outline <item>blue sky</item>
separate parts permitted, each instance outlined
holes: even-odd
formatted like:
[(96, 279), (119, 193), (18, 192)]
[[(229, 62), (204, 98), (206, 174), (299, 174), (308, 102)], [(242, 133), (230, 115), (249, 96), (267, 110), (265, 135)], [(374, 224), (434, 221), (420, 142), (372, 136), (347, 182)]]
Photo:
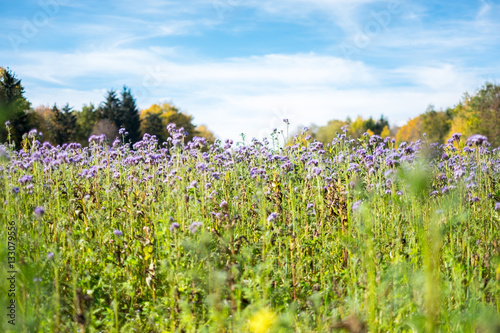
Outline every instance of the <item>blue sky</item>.
[(0, 11), (0, 66), (10, 67), (22, 81), (32, 106), (68, 103), (78, 109), (84, 104), (100, 104), (107, 90), (130, 87), (141, 109), (160, 102), (171, 102), (185, 112), (194, 116), (196, 124), (205, 124), (220, 138), (237, 138), (244, 132), (249, 138), (268, 136), (274, 128), (283, 129), (282, 118), (290, 119), (292, 129), (300, 125), (324, 125), (328, 120), (385, 115), (392, 124), (401, 125), (433, 104), (438, 109), (453, 106), (459, 102), (464, 92), (472, 93), (486, 81), (498, 82), (500, 77), (500, 1), (482, 1), (272, 0), (213, 0), (171, 1), (147, 0), (140, 1), (2, 0)]

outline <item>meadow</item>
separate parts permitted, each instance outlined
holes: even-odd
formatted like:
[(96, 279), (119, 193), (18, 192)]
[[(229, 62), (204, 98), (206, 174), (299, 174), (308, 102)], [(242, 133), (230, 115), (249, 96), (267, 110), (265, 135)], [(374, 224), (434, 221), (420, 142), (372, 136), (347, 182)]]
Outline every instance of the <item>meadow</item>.
[[(306, 131), (285, 145), (286, 137), (275, 131), (268, 140), (217, 141), (209, 146), (201, 137), (184, 143), (184, 131), (169, 124), (170, 138), (163, 146), (150, 134), (132, 146), (126, 143), (126, 135), (107, 143), (104, 136), (90, 136), (88, 148), (75, 143), (54, 146), (39, 141), (38, 132), (32, 131), (17, 149), (8, 144), (0, 146), (0, 234), (2, 331), (35, 332), (373, 332), (498, 332), (500, 325), (500, 149), (489, 146), (486, 137), (476, 135), (466, 139), (457, 133), (445, 144), (435, 144), (425, 139), (397, 144), (394, 139), (367, 135), (353, 141), (346, 127), (328, 146), (311, 140)], [(5, 310), (9, 303), (9, 236), (15, 236), (15, 326), (8, 323)]]

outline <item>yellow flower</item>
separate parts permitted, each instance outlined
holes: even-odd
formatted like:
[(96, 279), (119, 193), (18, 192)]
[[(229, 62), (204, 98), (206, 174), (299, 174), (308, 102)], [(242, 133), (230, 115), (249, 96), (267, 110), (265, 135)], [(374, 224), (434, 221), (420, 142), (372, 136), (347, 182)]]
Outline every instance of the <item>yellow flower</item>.
[(267, 308), (263, 308), (251, 317), (249, 321), (249, 328), (250, 332), (257, 333), (263, 333), (268, 332), (271, 327), (276, 321), (277, 317), (272, 311)]

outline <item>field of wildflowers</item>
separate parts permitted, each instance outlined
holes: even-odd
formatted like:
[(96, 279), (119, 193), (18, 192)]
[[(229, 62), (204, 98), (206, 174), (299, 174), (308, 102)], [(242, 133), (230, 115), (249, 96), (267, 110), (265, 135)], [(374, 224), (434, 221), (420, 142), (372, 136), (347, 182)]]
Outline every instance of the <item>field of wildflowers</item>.
[[(131, 146), (123, 138), (107, 144), (102, 136), (91, 136), (88, 148), (72, 143), (56, 147), (38, 141), (38, 134), (32, 130), (18, 150), (7, 143), (0, 146), (0, 198), (2, 281), (7, 278), (7, 226), (12, 220), (16, 227), (16, 326), (10, 325), (3, 315), (1, 331), (38, 332), (269, 332), (395, 331), (402, 332), (496, 332), (500, 327), (500, 148), (490, 148), (486, 138), (477, 134), (467, 139), (456, 133), (444, 146), (425, 141), (396, 144), (393, 139), (367, 135), (351, 141), (347, 129), (328, 145), (312, 142), (305, 132), (287, 146), (276, 131), (269, 140), (234, 143), (230, 140), (209, 146), (200, 137), (184, 144), (183, 130), (169, 124), (171, 140), (160, 146), (154, 136), (145, 135), (141, 141)], [(9, 302), (6, 282), (1, 284), (2, 309)]]

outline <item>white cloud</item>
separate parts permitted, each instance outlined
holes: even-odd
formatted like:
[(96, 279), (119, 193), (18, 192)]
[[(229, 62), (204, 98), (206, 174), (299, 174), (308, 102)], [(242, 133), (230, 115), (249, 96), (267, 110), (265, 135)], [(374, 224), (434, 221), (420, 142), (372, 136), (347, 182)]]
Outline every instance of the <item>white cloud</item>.
[[(61, 54), (54, 52), (28, 53), (21, 56), (17, 65), (12, 67), (25, 84), (27, 96), (35, 105), (56, 103), (61, 106), (67, 102), (79, 109), (84, 102), (97, 104), (102, 101), (107, 88), (121, 89), (122, 84), (127, 84), (137, 98), (140, 107), (145, 108), (162, 100), (171, 100), (184, 111), (195, 116), (196, 124), (206, 124), (220, 137), (237, 138), (242, 131), (250, 137), (268, 135), (274, 127), (283, 127), (282, 118), (290, 118), (292, 125), (315, 123), (321, 125), (332, 119), (343, 119), (359, 115), (379, 117), (382, 113), (394, 124), (400, 124), (426, 109), (427, 105), (433, 104), (438, 108), (445, 108), (457, 104), (463, 92), (476, 88), (479, 81), (468, 69), (445, 63), (433, 66), (404, 66), (390, 70), (380, 70), (355, 61), (311, 53), (305, 54), (274, 54), (208, 61), (202, 59), (182, 61), (175, 57), (167, 57), (174, 50), (168, 49), (151, 49), (147, 50), (117, 49), (116, 50)], [(408, 83), (403, 87), (392, 86), (385, 82), (399, 81)], [(85, 79), (90, 90), (82, 89), (80, 82)]]
[(415, 85), (432, 90), (441, 92), (458, 91), (470, 88), (472, 82), (476, 83), (479, 80), (478, 75), (464, 69), (458, 69), (455, 65), (445, 63), (438, 66), (407, 66), (399, 68), (393, 71), (395, 74), (399, 74), (403, 76), (403, 80), (407, 82), (411, 82)]

